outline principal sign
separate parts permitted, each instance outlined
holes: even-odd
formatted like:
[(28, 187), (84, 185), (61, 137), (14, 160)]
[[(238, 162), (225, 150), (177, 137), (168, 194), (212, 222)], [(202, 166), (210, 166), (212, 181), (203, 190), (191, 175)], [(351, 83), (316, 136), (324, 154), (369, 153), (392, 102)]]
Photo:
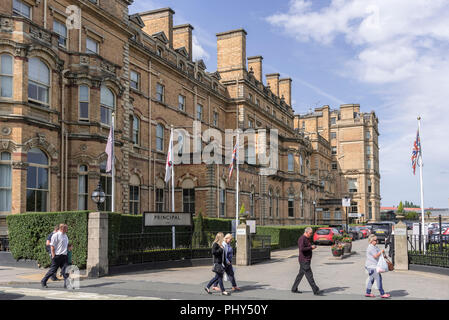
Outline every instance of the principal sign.
[(191, 213), (177, 212), (144, 212), (144, 226), (192, 226)]

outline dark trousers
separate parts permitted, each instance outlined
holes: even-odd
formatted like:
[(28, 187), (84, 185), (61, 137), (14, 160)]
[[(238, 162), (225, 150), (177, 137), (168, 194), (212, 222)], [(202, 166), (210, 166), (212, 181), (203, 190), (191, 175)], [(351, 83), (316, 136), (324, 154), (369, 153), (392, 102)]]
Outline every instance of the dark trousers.
[(47, 273), (41, 281), (44, 284), (46, 284), (48, 280), (52, 275), (56, 275), (58, 268), (61, 268), (64, 279), (65, 280), (66, 280), (68, 276), (65, 271), (68, 261), (67, 255), (56, 255), (52, 260), (49, 271)]
[[(232, 264), (228, 265), (226, 265), (224, 269), (229, 279), (230, 282), (231, 280), (232, 287), (237, 287), (237, 285), (235, 279), (234, 272), (232, 266)], [(218, 280), (212, 285), (216, 286), (218, 282)]]
[(304, 275), (305, 275), (314, 293), (318, 292), (319, 290), (318, 286), (316, 285), (314, 280), (313, 275), (310, 264), (312, 264), (309, 262), (300, 262), (300, 269), (292, 287), (292, 291), (296, 291)]
[(223, 277), (224, 273), (215, 273), (215, 277), (211, 279), (212, 280), (208, 283), (207, 288), (210, 288), (214, 283), (218, 282), (220, 288), (222, 292), (226, 290), (225, 289), (223, 283)]

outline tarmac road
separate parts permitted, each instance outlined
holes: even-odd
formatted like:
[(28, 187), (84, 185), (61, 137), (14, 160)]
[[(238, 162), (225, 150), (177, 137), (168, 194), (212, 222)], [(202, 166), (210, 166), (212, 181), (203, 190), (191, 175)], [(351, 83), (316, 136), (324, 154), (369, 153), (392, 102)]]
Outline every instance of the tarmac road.
[[(95, 279), (81, 279), (77, 290), (63, 290), (63, 281), (48, 282), (49, 288), (41, 288), (39, 282), (47, 270), (25, 269), (0, 266), (0, 300), (48, 299), (53, 300), (155, 300), (163, 299), (202, 300), (377, 300), (382, 298), (365, 298), (364, 293), (367, 276), (364, 266), (367, 243), (366, 239), (353, 242), (352, 251), (355, 253), (341, 260), (332, 257), (329, 246), (320, 246), (313, 252), (312, 268), (317, 285), (324, 291), (324, 296), (314, 296), (309, 285), (304, 277), (299, 287), (303, 294), (294, 294), (289, 291), (299, 269), (297, 248), (272, 252), (272, 260), (249, 266), (236, 266), (236, 281), (242, 291), (233, 293), (229, 298), (218, 293), (208, 295), (203, 288), (213, 276), (210, 266), (175, 268), (123, 274)], [(394, 271), (383, 274), (384, 290), (392, 295), (391, 300), (449, 299), (449, 276), (413, 271)], [(225, 288), (231, 288), (230, 283), (225, 281)], [(380, 295), (375, 288), (372, 293)]]

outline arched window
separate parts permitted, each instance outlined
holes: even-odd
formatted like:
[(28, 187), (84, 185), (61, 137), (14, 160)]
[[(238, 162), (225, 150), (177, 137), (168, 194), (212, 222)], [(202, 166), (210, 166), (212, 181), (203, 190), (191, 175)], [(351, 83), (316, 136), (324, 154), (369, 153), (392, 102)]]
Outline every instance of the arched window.
[(226, 215), (226, 185), (224, 181), (222, 180), (220, 180), (219, 199), (219, 216), (221, 217), (225, 217)]
[(0, 212), (11, 212), (12, 186), (12, 171), (11, 154), (8, 152), (1, 152), (0, 155)]
[(27, 160), (29, 165), (27, 171), (27, 196), (26, 211), (33, 212), (46, 212), (48, 208), (49, 184), (49, 170), (48, 157), (39, 148), (31, 148), (27, 154)]
[(87, 210), (88, 208), (88, 199), (89, 195), (88, 186), (88, 167), (85, 165), (80, 165), (78, 171), (78, 209), (81, 210)]
[(294, 170), (294, 157), (292, 153), (288, 153), (288, 172), (293, 172)]
[(155, 194), (156, 210), (158, 212), (163, 212), (165, 207), (164, 194), (165, 185), (163, 180), (162, 179), (158, 179), (156, 183), (156, 196)]
[(163, 125), (159, 124), (156, 127), (156, 150), (160, 151), (164, 151), (164, 129)]
[(140, 213), (140, 180), (138, 176), (136, 175), (132, 175), (130, 179), (129, 193), (130, 195), (129, 206), (129, 210), (130, 214), (132, 214), (136, 215)]
[(115, 109), (115, 98), (113, 93), (110, 89), (105, 86), (101, 86), (101, 93), (100, 91), (101, 96), (100, 100), (101, 116), (101, 123), (108, 125), (111, 125), (112, 115), (112, 113)]
[(112, 207), (112, 178), (110, 173), (106, 173), (106, 168), (107, 162), (105, 159), (100, 165), (100, 183), (102, 188), (105, 193), (105, 200), (101, 208), (101, 210), (106, 211), (111, 211)]
[(28, 86), (28, 97), (30, 101), (48, 105), (49, 103), (50, 74), (50, 71), (46, 64), (39, 58), (34, 57), (29, 59), (29, 66), (28, 79), (29, 77)]
[(5, 54), (4, 54), (0, 56), (0, 97), (12, 98), (13, 76), (13, 61), (12, 56)]
[(183, 211), (185, 212), (189, 212), (194, 213), (195, 211), (195, 193), (194, 184), (192, 180), (190, 179), (185, 179), (182, 184), (183, 196)]

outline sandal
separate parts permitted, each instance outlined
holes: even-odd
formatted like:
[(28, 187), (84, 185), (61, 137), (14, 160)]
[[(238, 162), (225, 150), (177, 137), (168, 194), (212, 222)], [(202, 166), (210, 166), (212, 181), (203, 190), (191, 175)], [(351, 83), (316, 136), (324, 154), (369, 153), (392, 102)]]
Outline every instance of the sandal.
[(386, 293), (382, 295), (381, 294), (381, 298), (390, 298), (390, 294)]
[(375, 295), (371, 293), (367, 294), (369, 293), (365, 294), (365, 297), (375, 297)]
[(237, 287), (233, 287), (232, 290), (233, 291), (239, 291), (242, 289), (240, 288), (236, 286)]

